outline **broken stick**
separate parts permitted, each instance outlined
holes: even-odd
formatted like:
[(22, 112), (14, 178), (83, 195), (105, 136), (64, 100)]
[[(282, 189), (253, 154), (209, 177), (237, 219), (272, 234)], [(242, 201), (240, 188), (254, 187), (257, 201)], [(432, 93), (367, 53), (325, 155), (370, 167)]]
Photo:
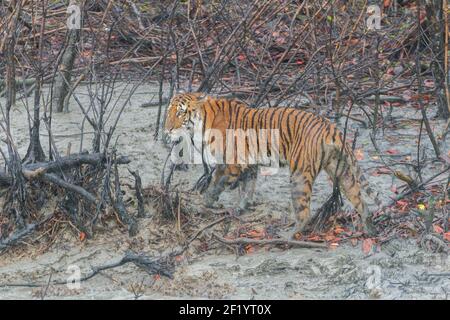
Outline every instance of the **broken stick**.
[(286, 245), (301, 248), (310, 248), (325, 249), (329, 247), (323, 243), (315, 243), (311, 242), (301, 241), (282, 239), (267, 239), (259, 240), (246, 238), (226, 239), (222, 237), (215, 233), (212, 234), (218, 241), (228, 245), (245, 245), (249, 244), (256, 245)]

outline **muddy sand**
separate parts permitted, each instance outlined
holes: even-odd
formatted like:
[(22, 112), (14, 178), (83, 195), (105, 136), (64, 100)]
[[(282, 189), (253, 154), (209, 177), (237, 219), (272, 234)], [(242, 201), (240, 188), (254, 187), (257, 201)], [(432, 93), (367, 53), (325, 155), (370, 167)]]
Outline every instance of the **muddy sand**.
[[(450, 292), (450, 258), (444, 254), (428, 252), (418, 247), (416, 239), (398, 239), (390, 241), (388, 245), (379, 247), (370, 254), (363, 252), (360, 242), (345, 242), (329, 250), (261, 248), (240, 256), (225, 248), (187, 255), (178, 262), (173, 280), (150, 275), (130, 264), (104, 271), (76, 288), (64, 284), (30, 288), (26, 284), (68, 279), (78, 270), (84, 275), (95, 266), (111, 263), (121, 258), (126, 250), (133, 249), (157, 255), (177, 246), (176, 242), (166, 241), (169, 235), (174, 237), (174, 223), (168, 222), (160, 226), (155, 213), (148, 209), (148, 217), (139, 219), (139, 233), (131, 239), (125, 231), (115, 228), (98, 231), (92, 239), (81, 241), (71, 232), (57, 238), (50, 247), (23, 244), (13, 250), (9, 250), (0, 257), (0, 299), (40, 299), (45, 294), (45, 299), (163, 299), (167, 298), (268, 299), (448, 299)], [(130, 156), (129, 168), (140, 172), (144, 186), (158, 184), (168, 151), (161, 142), (153, 140), (157, 107), (140, 108), (142, 104), (156, 97), (157, 88), (152, 85), (144, 85), (139, 88), (125, 108), (116, 132), (118, 153)], [(256, 206), (242, 218), (271, 217), (293, 221), (287, 169), (273, 176), (259, 177), (255, 196)], [(387, 128), (379, 134), (378, 144), (382, 150), (396, 150), (394, 157), (416, 157), (420, 113), (411, 108), (395, 107), (391, 117), (398, 127), (394, 129)], [(388, 203), (402, 183), (386, 174), (372, 175), (382, 165), (369, 139), (369, 130), (360, 127), (357, 122), (350, 122), (349, 129), (350, 138), (359, 127), (356, 149), (362, 151), (360, 163), (371, 184), (379, 193), (384, 202)], [(72, 153), (80, 149), (79, 135), (83, 117), (74, 100), (70, 102), (70, 113), (55, 114), (53, 120), (53, 134), (60, 152), (64, 152), (70, 142)], [(25, 155), (28, 145), (28, 123), (23, 101), (19, 101), (12, 114), (14, 138), (20, 154)], [(191, 166), (187, 172), (175, 171), (174, 181), (180, 190), (188, 190), (202, 173), (202, 166)], [(312, 212), (331, 194), (331, 184), (322, 172), (313, 188)], [(238, 198), (237, 190), (224, 192), (217, 206), (233, 207)], [(424, 180), (444, 168), (441, 163), (428, 163), (423, 172)], [(78, 99), (85, 104), (88, 100), (86, 87), (80, 87), (76, 92)], [(86, 122), (84, 149), (89, 149), (92, 136)], [(432, 127), (437, 134), (443, 131), (444, 122), (432, 120)], [(424, 154), (432, 154), (431, 144), (425, 137), (422, 142)], [(125, 183), (134, 183), (126, 168), (121, 168), (121, 174)], [(41, 129), (41, 136), (44, 146), (49, 141), (45, 129)], [(123, 103), (126, 97), (119, 97), (119, 87), (113, 97)], [(444, 183), (445, 175), (436, 178), (437, 183)], [(201, 201), (199, 197), (193, 197), (193, 204)], [(184, 239), (182, 230), (175, 238)], [(352, 210), (347, 202), (343, 210)], [(356, 110), (354, 116), (364, 118)]]

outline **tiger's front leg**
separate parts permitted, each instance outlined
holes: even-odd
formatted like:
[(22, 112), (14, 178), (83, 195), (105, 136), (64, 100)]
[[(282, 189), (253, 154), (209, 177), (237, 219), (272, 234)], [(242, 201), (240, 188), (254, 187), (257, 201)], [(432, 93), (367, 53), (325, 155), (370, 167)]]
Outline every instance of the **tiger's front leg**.
[(226, 165), (217, 165), (212, 182), (212, 184), (207, 190), (204, 195), (205, 206), (211, 208), (216, 201), (218, 201), (220, 195), (224, 190), (228, 183), (229, 177), (225, 173)]
[(247, 210), (254, 193), (257, 174), (257, 167), (253, 166), (244, 168), (239, 165), (218, 165), (215, 171), (212, 186), (207, 191), (204, 197), (205, 205), (208, 207), (212, 207), (215, 202), (218, 201), (220, 194), (228, 187), (232, 190), (239, 186), (240, 194), (240, 200), (239, 204), (236, 208), (238, 213), (240, 214)]
[(238, 179), (242, 171), (240, 166), (232, 165), (227, 165), (221, 164), (216, 166), (212, 183), (210, 187), (206, 192), (204, 196), (205, 205), (208, 207), (212, 207), (215, 202), (219, 199), (220, 195), (225, 189), (226, 187), (235, 185), (239, 182)]

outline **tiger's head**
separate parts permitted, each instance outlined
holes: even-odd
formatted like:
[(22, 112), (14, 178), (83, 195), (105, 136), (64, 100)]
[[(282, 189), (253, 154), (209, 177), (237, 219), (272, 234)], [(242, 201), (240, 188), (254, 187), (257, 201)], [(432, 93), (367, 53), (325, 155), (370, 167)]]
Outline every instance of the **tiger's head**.
[(201, 121), (201, 101), (206, 98), (206, 95), (202, 93), (181, 93), (175, 95), (171, 100), (169, 105), (165, 122), (165, 131), (173, 141), (179, 136), (176, 131), (184, 129), (191, 132), (195, 125), (196, 121)]

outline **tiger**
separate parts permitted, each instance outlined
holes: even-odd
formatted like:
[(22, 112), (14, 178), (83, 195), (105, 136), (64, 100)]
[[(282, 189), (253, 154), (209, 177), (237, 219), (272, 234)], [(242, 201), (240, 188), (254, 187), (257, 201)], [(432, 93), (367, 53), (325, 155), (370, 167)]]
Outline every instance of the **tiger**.
[[(315, 180), (321, 170), (325, 170), (330, 178), (338, 177), (337, 181), (342, 192), (355, 208), (361, 218), (364, 234), (375, 235), (376, 231), (367, 204), (362, 197), (361, 191), (365, 191), (379, 206), (381, 202), (376, 194), (370, 187), (358, 164), (351, 147), (344, 139), (344, 134), (329, 120), (313, 113), (290, 107), (252, 108), (240, 100), (215, 97), (197, 92), (175, 94), (168, 105), (165, 122), (165, 132), (171, 139), (176, 140), (176, 130), (183, 129), (192, 134), (195, 125), (200, 126), (203, 134), (209, 129), (215, 129), (224, 132), (229, 129), (253, 129), (257, 132), (263, 129), (276, 129), (279, 133), (279, 156), (290, 168), (291, 198), (296, 220), (292, 235), (294, 239), (303, 234), (310, 218), (310, 207), (312, 191)], [(239, 207), (245, 210), (251, 202), (255, 189), (257, 174), (257, 165), (232, 163), (216, 165), (210, 185), (204, 195), (205, 206), (212, 206), (226, 188), (240, 186), (241, 196)], [(204, 137), (202, 143), (206, 145), (211, 144), (211, 139)]]

